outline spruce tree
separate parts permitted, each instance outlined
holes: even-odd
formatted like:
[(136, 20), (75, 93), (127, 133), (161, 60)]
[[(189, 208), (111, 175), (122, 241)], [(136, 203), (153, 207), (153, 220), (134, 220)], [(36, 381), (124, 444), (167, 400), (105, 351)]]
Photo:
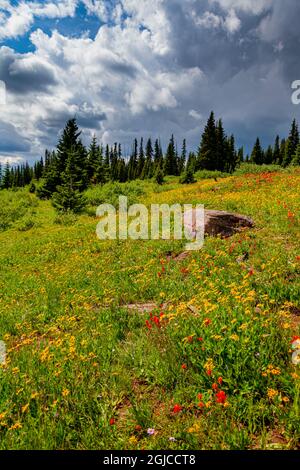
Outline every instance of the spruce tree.
[(273, 150), (271, 145), (270, 144), (264, 154), (264, 163), (268, 165), (272, 164), (274, 159)]
[(253, 149), (251, 154), (250, 161), (258, 165), (262, 165), (263, 164), (264, 156), (262, 148), (260, 142), (259, 138), (257, 138)]
[(283, 163), (280, 160), (280, 139), (279, 135), (277, 135), (275, 141), (273, 151), (273, 161), (272, 163), (281, 165), (279, 164)]
[(142, 178), (144, 172), (145, 162), (145, 156), (144, 149), (143, 138), (141, 138), (140, 143), (139, 151), (137, 168), (136, 175), (137, 178)]
[(146, 145), (146, 158), (142, 174), (142, 179), (151, 178), (152, 178), (153, 174), (153, 150), (151, 138), (149, 138)]
[(286, 142), (285, 151), (283, 162), (283, 166), (286, 167), (291, 163), (294, 155), (295, 155), (299, 141), (299, 132), (297, 123), (295, 119), (294, 119), (292, 123), (292, 125), (289, 136)]
[(164, 173), (167, 175), (171, 175), (175, 176), (178, 174), (178, 170), (176, 157), (176, 153), (174, 135), (172, 135), (167, 149), (165, 160), (164, 169)]
[(298, 144), (296, 151), (292, 159), (292, 165), (295, 166), (300, 166), (300, 144)]
[(9, 189), (11, 186), (11, 175), (10, 166), (8, 162), (6, 162), (6, 163), (2, 179), (2, 188), (7, 189)]
[(186, 139), (183, 140), (181, 155), (179, 161), (178, 169), (178, 173), (181, 174), (185, 171), (186, 161), (187, 156)]
[(232, 156), (230, 152), (230, 147), (229, 142), (227, 146), (226, 138), (223, 126), (222, 120), (220, 119), (217, 124), (216, 129), (216, 148), (213, 166), (213, 169), (221, 172), (226, 171), (226, 167), (229, 167)]
[(80, 186), (80, 181), (78, 181), (78, 163), (80, 156), (79, 152), (74, 151), (70, 151), (67, 158), (66, 164), (66, 168), (62, 176), (62, 184), (57, 187), (57, 191), (53, 194), (52, 201), (53, 206), (60, 212), (67, 212), (71, 211), (75, 213), (80, 212), (84, 207), (86, 203), (84, 196), (79, 192)]
[(128, 164), (128, 178), (129, 180), (133, 180), (136, 179), (137, 175), (138, 155), (138, 144), (137, 139), (135, 139), (133, 145), (132, 153)]
[(164, 182), (164, 174), (163, 170), (161, 166), (158, 166), (155, 174), (155, 180), (158, 185), (162, 185)]
[(93, 182), (95, 178), (97, 170), (99, 166), (99, 147), (97, 143), (97, 139), (95, 135), (94, 135), (91, 142), (88, 152), (87, 161), (87, 174), (89, 181)]
[(285, 156), (286, 140), (287, 139), (283, 139), (281, 140), (280, 149), (280, 158), (279, 163), (282, 167), (283, 165), (284, 158)]
[(200, 146), (199, 146), (197, 159), (196, 170), (201, 169), (212, 170), (216, 170), (217, 139), (217, 134), (214, 114), (212, 111), (205, 127), (202, 137)]

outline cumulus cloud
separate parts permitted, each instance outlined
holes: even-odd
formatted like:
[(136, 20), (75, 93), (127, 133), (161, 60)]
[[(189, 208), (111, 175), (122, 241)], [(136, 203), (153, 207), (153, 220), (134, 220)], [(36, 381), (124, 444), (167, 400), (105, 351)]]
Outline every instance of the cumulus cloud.
[(15, 38), (22, 35), (28, 31), (34, 22), (34, 17), (47, 18), (62, 18), (68, 16), (74, 16), (78, 2), (77, 0), (57, 0), (59, 1), (33, 2), (26, 3), (21, 1), (18, 5), (14, 5), (7, 1), (0, 2), (0, 39), (9, 38)]
[[(13, 6), (5, 0), (0, 0), (0, 37), (14, 37), (31, 29), (30, 42), (34, 50), (26, 53), (15, 52), (11, 47), (3, 46), (0, 50), (0, 79), (7, 83), (7, 105), (0, 107), (0, 127), (3, 131), (5, 148), (0, 149), (3, 155), (19, 152), (26, 158), (39, 157), (45, 147), (53, 147), (67, 118), (75, 116), (84, 130), (83, 137), (87, 142), (94, 132), (106, 143), (121, 141), (129, 151), (134, 136), (160, 136), (165, 144), (173, 131), (179, 140), (187, 137), (190, 148), (198, 145), (205, 118), (213, 108), (225, 120), (226, 130), (238, 134), (240, 144), (251, 145), (257, 135), (264, 131), (263, 140), (272, 139), (274, 133), (286, 131), (290, 120), (299, 111), (290, 104), (290, 83), (297, 78), (296, 45), (300, 41), (297, 24), (300, 8), (297, 0), (287, 0), (288, 7), (282, 8), (282, 3), (277, 0), (155, 0), (82, 1), (89, 15), (93, 15), (99, 22), (98, 33), (92, 37), (87, 36), (71, 37), (61, 29), (57, 32), (54, 21), (52, 31), (45, 33), (39, 21), (39, 28), (34, 28), (35, 18), (58, 19), (66, 16), (76, 18), (76, 11), (79, 1), (20, 2)], [(18, 16), (24, 8), (24, 18), (18, 23), (9, 22), (13, 15)], [(18, 150), (9, 144), (19, 145)]]

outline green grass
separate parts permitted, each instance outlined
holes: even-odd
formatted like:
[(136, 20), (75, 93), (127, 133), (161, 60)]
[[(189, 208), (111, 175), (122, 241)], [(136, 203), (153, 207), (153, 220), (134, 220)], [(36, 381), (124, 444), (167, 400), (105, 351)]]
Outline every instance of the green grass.
[[(300, 201), (300, 171), (295, 169), (288, 172), (254, 173), (223, 178), (217, 181), (210, 178), (188, 186), (178, 184), (178, 178), (169, 178), (161, 188), (151, 182), (138, 182), (90, 189), (87, 194), (90, 206), (86, 214), (75, 217), (57, 217), (49, 202), (39, 200), (25, 192), (0, 191), (2, 231), (0, 235), (0, 339), (4, 340), (8, 349), (6, 364), (0, 370), (0, 449), (244, 449), (297, 448), (299, 440), (299, 367), (292, 365), (291, 337), (299, 335), (300, 261), (299, 213)], [(130, 202), (159, 203), (203, 203), (209, 208), (229, 210), (252, 216), (256, 228), (228, 239), (208, 238), (203, 249), (180, 262), (170, 260), (169, 253), (177, 254), (185, 250), (182, 241), (99, 241), (96, 236), (95, 206), (101, 202), (115, 202), (119, 194), (128, 194)], [(149, 302), (157, 304), (151, 315), (129, 311), (125, 305)], [(217, 403), (216, 386), (225, 393), (224, 403)], [(156, 429), (154, 435), (147, 435), (148, 428)], [(245, 253), (248, 258), (241, 262), (236, 261)]]

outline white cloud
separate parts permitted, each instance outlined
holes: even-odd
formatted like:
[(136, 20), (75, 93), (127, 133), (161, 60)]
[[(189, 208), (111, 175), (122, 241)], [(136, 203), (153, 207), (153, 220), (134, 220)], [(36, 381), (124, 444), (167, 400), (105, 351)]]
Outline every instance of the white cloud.
[(30, 29), (34, 22), (34, 17), (47, 18), (62, 18), (68, 16), (74, 16), (78, 2), (78, 0), (57, 0), (59, 1), (39, 2), (27, 2), (29, 3), (21, 2), (16, 5), (12, 5), (8, 2), (4, 1), (0, 2), (0, 9), (2, 9), (0, 20), (0, 39), (11, 38), (15, 38), (23, 35)]
[(228, 10), (233, 9), (243, 11), (247, 13), (251, 13), (255, 15), (259, 14), (263, 11), (270, 7), (274, 2), (274, 0), (209, 0), (212, 5), (218, 3), (223, 9)]
[(3, 164), (9, 163), (10, 165), (19, 164), (24, 162), (24, 158), (16, 155), (15, 156), (11, 155), (7, 156), (3, 155), (0, 155), (0, 163)]
[(240, 29), (241, 23), (240, 19), (238, 18), (234, 9), (230, 9), (229, 13), (226, 17), (225, 22), (225, 28), (229, 31), (227, 32), (233, 33), (237, 32)]
[(202, 114), (193, 109), (189, 111), (189, 116), (196, 120), (201, 120), (203, 118)]
[(207, 28), (216, 28), (220, 27), (223, 23), (223, 19), (219, 16), (211, 12), (206, 11), (201, 17), (195, 17), (195, 23), (199, 26), (201, 26)]

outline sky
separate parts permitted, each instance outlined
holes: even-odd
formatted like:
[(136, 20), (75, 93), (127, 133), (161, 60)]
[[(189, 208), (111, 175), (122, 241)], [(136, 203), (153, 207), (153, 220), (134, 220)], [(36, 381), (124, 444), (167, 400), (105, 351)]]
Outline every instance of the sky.
[(227, 134), (234, 133), (238, 146), (244, 145), (248, 152), (258, 135), (265, 146), (274, 141), (276, 134), (287, 135), (292, 118), (300, 119), (300, 105), (291, 104), (292, 82), (300, 79), (300, 0), (62, 0), (32, 1), (0, 0), (0, 96), (5, 83), (6, 100), (0, 99), (0, 161), (19, 162), (26, 160), (31, 163), (42, 156), (46, 148), (53, 149), (67, 119), (76, 117), (83, 132), (82, 139), (87, 145), (94, 134), (105, 144), (122, 143), (126, 153), (130, 151), (133, 137), (160, 137), (164, 146), (174, 132), (179, 148), (186, 137), (189, 150), (197, 149), (209, 112), (213, 109), (217, 118), (222, 117)]

